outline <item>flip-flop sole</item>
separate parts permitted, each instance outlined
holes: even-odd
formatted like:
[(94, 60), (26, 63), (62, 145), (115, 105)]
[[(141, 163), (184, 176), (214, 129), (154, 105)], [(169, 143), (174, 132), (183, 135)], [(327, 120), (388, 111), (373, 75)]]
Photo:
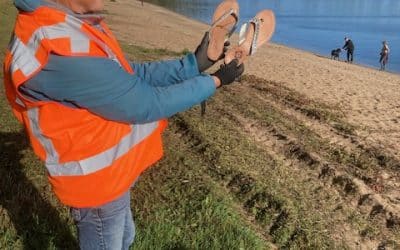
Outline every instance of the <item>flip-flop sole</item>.
[(219, 59), (223, 52), (224, 46), (227, 36), (231, 31), (232, 27), (234, 27), (238, 21), (237, 17), (239, 10), (239, 5), (236, 0), (226, 0), (219, 4), (214, 13), (213, 20), (212, 19), (213, 24), (216, 22), (227, 13), (232, 10), (233, 10), (236, 17), (232, 14), (221, 20), (210, 30), (210, 38), (209, 45), (207, 53), (209, 59), (215, 61)]
[[(245, 61), (248, 57), (256, 52), (251, 50), (254, 49), (253, 45), (256, 26), (254, 22), (250, 22), (247, 32), (242, 42), (237, 46), (229, 50), (225, 54), (225, 63), (227, 64), (231, 62), (231, 61), (235, 59), (239, 60), (239, 65)], [(255, 42), (258, 48), (270, 40), (275, 30), (275, 17), (274, 13), (270, 10), (265, 10), (258, 13), (254, 18), (259, 20), (259, 27), (258, 36)]]

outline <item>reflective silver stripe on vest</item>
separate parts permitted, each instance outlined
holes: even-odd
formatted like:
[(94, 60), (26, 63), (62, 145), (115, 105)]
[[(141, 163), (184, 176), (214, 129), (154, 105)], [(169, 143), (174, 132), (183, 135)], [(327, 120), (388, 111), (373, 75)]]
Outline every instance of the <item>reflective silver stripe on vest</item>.
[(71, 48), (71, 53), (88, 53), (90, 49), (90, 40), (86, 34), (81, 31), (82, 24), (84, 24), (80, 20), (69, 15), (67, 15), (65, 22), (50, 26), (45, 26), (40, 29), (44, 36), (49, 39), (66, 38), (70, 38)]
[(14, 36), (11, 44), (10, 49), (12, 55), (11, 72), (13, 73), (19, 69), (20, 69), (25, 76), (31, 75), (32, 74), (37, 70), (39, 69), (41, 65), (40, 63), (35, 56), (35, 55), (37, 48), (30, 48), (29, 45), (25, 45), (20, 39), (15, 36)]
[(10, 44), (10, 50), (13, 57), (11, 65), (12, 74), (19, 69), (25, 76), (29, 76), (41, 67), (41, 63), (36, 59), (35, 55), (40, 46), (41, 40), (46, 39), (70, 38), (71, 52), (74, 53), (90, 53), (90, 39), (81, 29), (83, 22), (73, 16), (67, 15), (65, 21), (54, 25), (46, 26), (41, 27), (34, 32), (27, 44), (24, 44), (18, 37), (14, 36)]
[(126, 154), (134, 147), (155, 131), (158, 126), (158, 122), (135, 125), (131, 125), (131, 132), (122, 138), (118, 144), (103, 152), (88, 158), (78, 161), (63, 163), (59, 163), (59, 157), (51, 141), (43, 135), (39, 125), (39, 117), (38, 108), (33, 108), (28, 111), (28, 115), (30, 120), (32, 131), (41, 144), (45, 149), (47, 155), (46, 160), (46, 166), (48, 171), (51, 176), (76, 176), (92, 174), (109, 166), (118, 159)]
[(30, 122), (30, 126), (33, 134), (38, 140), (45, 150), (46, 154), (46, 162), (45, 160), (46, 165), (49, 164), (54, 164), (59, 162), (59, 156), (53, 145), (52, 141), (43, 135), (42, 131), (41, 131), (39, 119), (39, 108), (33, 108), (28, 110), (28, 117)]

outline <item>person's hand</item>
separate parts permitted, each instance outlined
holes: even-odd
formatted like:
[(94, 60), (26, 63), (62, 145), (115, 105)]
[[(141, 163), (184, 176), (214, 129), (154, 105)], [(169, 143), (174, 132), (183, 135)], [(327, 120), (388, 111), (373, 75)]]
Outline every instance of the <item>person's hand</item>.
[(212, 75), (212, 76), (218, 79), (215, 79), (216, 85), (218, 87), (230, 84), (234, 82), (236, 78), (237, 78), (243, 74), (244, 70), (244, 64), (242, 64), (238, 66), (238, 60), (236, 59), (226, 65), (225, 64), (221, 65), (220, 69), (213, 74)]
[(228, 41), (224, 43), (224, 49), (222, 53), (217, 61), (213, 61), (208, 58), (207, 54), (209, 43), (209, 32), (206, 32), (200, 44), (194, 53), (196, 58), (199, 71), (199, 72), (203, 72), (208, 69), (212, 66), (219, 60), (223, 59), (225, 55), (225, 53), (228, 49), (230, 42)]

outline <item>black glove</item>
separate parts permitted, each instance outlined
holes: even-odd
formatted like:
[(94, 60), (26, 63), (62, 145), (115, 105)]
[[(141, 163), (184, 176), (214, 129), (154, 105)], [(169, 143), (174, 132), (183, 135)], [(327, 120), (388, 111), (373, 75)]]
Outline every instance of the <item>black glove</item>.
[(213, 61), (209, 59), (207, 54), (209, 43), (209, 32), (206, 32), (200, 44), (197, 48), (194, 54), (196, 58), (199, 71), (199, 72), (203, 72), (212, 66), (219, 60), (223, 59), (230, 43), (229, 41), (225, 42), (224, 45), (224, 50), (220, 57), (217, 61)]
[(217, 77), (220, 81), (221, 82), (221, 86), (230, 84), (234, 82), (236, 78), (237, 78), (243, 74), (244, 70), (244, 64), (242, 64), (238, 66), (238, 60), (236, 59), (226, 65), (225, 64), (221, 65), (220, 69), (213, 74), (211, 75)]

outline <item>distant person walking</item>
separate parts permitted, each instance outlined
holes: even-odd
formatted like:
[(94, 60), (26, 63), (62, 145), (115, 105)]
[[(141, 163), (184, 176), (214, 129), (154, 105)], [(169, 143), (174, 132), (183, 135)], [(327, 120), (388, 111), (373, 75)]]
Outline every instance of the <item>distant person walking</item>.
[(345, 38), (345, 46), (344, 44), (343, 49), (347, 50), (347, 62), (353, 63), (351, 62), (353, 62), (354, 52), (355, 47), (354, 44), (351, 39), (350, 39), (346, 37)]
[(387, 62), (388, 64), (390, 49), (388, 45), (387, 41), (384, 41), (382, 42), (383, 46), (381, 50), (380, 57), (381, 70), (385, 70), (386, 66)]

